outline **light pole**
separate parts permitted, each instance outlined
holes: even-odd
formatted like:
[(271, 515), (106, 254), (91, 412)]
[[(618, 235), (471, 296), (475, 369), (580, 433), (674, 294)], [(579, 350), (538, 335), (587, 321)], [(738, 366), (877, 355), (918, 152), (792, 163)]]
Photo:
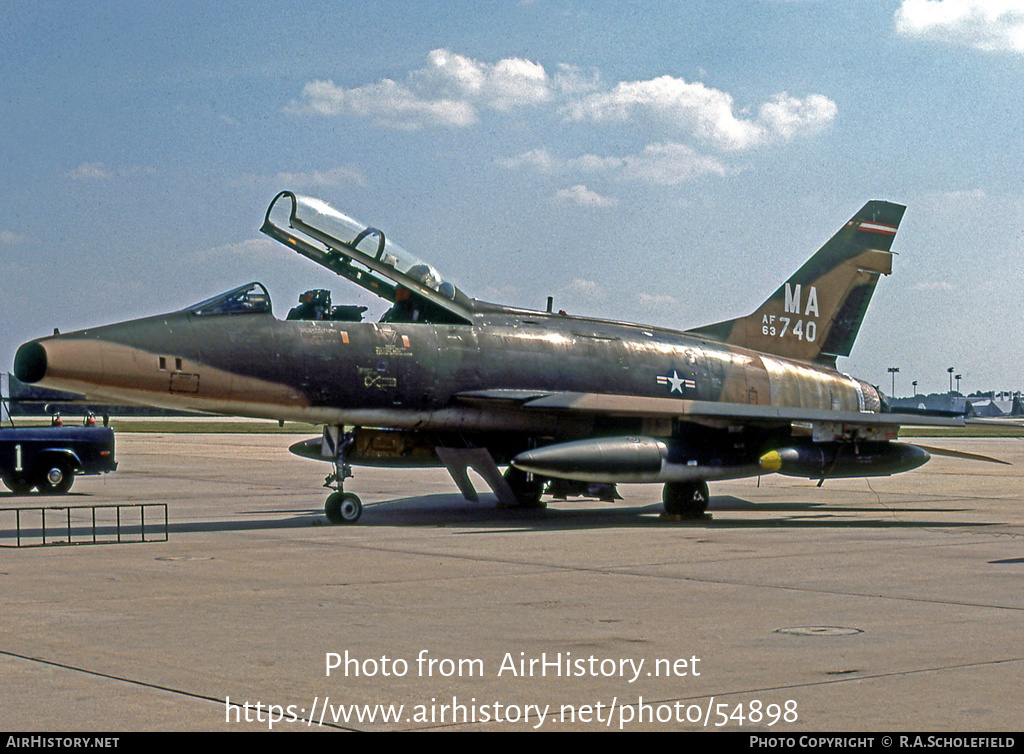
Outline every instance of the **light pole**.
[(895, 374), (899, 372), (899, 367), (892, 366), (887, 368), (887, 370), (892, 376), (892, 390), (890, 394), (893, 397), (895, 397)]
[(914, 380), (916, 381), (912, 381), (912, 385), (914, 392), (914, 393), (915, 398), (918, 393), (917, 394), (917, 389), (918, 381)]
[(951, 394), (953, 389), (953, 384), (952, 384), (954, 369), (953, 367), (950, 367), (946, 369), (949, 374), (949, 390)]
[(960, 380), (962, 379), (962, 375), (960, 374), (956, 374), (954, 378), (955, 378), (957, 384), (956, 385), (956, 391), (959, 395), (960, 391)]

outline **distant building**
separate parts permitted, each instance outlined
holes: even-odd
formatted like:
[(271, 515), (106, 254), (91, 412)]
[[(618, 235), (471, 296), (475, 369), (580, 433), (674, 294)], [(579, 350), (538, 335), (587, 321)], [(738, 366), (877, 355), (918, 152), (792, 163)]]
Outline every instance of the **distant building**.
[(889, 406), (895, 408), (950, 412), (969, 416), (984, 417), (1013, 416), (1024, 416), (1024, 405), (1019, 391), (1014, 393), (990, 391), (974, 393), (966, 397), (958, 393), (937, 393), (904, 398), (888, 398)]

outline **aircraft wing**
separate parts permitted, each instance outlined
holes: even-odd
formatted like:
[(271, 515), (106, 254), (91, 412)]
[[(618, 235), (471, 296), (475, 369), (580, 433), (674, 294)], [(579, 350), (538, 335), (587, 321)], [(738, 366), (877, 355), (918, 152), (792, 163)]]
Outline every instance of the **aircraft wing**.
[(525, 409), (577, 412), (615, 416), (666, 418), (720, 419), (770, 423), (791, 422), (821, 422), (865, 426), (913, 426), (958, 427), (965, 425), (964, 417), (895, 413), (876, 413), (748, 404), (626, 395), (571, 392), (554, 392), (511, 390), (486, 390), (461, 393), (458, 397), (466, 402), (487, 403), (514, 403)]

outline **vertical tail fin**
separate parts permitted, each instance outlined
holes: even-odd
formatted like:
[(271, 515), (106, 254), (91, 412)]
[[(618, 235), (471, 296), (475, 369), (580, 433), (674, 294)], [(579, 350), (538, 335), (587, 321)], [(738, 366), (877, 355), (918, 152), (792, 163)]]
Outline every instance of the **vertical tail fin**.
[(891, 245), (905, 210), (905, 206), (879, 201), (870, 201), (752, 314), (687, 331), (692, 334), (788, 358), (834, 364), (837, 356), (849, 355), (880, 275), (891, 275), (892, 263)]

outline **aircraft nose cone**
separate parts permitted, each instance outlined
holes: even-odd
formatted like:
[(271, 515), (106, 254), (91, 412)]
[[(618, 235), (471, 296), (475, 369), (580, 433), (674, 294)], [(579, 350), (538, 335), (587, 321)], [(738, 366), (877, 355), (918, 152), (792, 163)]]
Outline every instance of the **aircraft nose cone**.
[(43, 379), (47, 370), (47, 355), (45, 347), (39, 341), (32, 341), (21, 346), (16, 353), (14, 364), (14, 373), (18, 380), (27, 384), (33, 384)]

